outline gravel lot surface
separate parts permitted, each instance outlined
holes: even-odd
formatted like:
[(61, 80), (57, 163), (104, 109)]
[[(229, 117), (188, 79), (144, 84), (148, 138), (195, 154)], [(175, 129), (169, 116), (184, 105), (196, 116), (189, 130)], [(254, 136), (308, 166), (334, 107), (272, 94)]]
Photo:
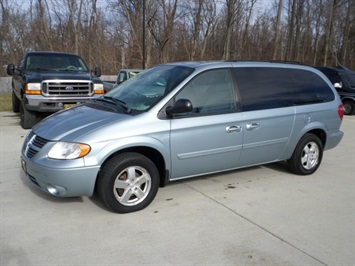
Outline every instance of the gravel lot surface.
[(339, 147), (325, 152), (322, 164), (316, 173), (310, 176), (297, 176), (290, 173), (283, 163), (261, 166), (205, 177), (176, 182), (160, 189), (153, 203), (143, 211), (122, 215), (109, 212), (97, 197), (57, 198), (39, 191), (26, 178), (20, 167), (20, 149), (27, 131), (20, 128), (18, 116), (10, 112), (0, 112), (0, 161), (0, 246), (0, 265), (204, 265), (355, 265), (355, 116), (345, 116), (341, 129), (346, 133)]

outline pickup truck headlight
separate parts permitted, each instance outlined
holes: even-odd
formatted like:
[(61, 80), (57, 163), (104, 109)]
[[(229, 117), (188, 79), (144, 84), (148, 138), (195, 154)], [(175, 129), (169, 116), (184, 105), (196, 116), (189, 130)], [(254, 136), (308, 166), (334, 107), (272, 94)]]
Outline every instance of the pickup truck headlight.
[(83, 157), (89, 153), (91, 149), (90, 145), (79, 143), (61, 142), (57, 142), (50, 150), (48, 153), (48, 157), (52, 159), (75, 159)]
[(94, 94), (104, 94), (104, 89), (103, 84), (96, 84), (95, 82), (94, 87)]
[(25, 92), (26, 94), (35, 95), (40, 95), (41, 93), (41, 84), (39, 83), (28, 83), (27, 85), (26, 83)]

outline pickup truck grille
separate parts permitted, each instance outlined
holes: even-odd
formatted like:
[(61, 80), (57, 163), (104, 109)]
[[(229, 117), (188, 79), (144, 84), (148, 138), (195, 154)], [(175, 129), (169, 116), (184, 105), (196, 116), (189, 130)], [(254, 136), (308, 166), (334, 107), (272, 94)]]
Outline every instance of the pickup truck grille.
[(42, 92), (44, 96), (83, 96), (83, 97), (87, 96), (91, 96), (93, 93), (93, 83), (90, 81), (81, 81), (83, 80), (78, 81), (72, 80), (68, 81), (58, 80), (46, 80), (42, 82)]
[(31, 131), (29, 135), (28, 135), (26, 139), (23, 147), (25, 155), (29, 158), (31, 158), (37, 154), (48, 141), (49, 143), (49, 141), (36, 135)]

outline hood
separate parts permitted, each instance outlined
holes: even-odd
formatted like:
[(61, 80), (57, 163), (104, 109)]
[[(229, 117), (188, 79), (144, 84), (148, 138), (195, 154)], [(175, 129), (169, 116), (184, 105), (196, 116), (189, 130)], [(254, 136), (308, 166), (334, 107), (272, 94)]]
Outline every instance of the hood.
[(79, 72), (67, 71), (42, 71), (38, 72), (28, 71), (26, 73), (26, 81), (27, 83), (32, 82), (40, 82), (44, 80), (52, 79), (73, 80), (91, 80), (92, 78), (90, 74), (86, 72), (82, 72), (78, 71)]
[(49, 140), (74, 141), (78, 138), (94, 130), (125, 119), (130, 118), (129, 115), (114, 112), (110, 112), (96, 109), (83, 105), (81, 105), (62, 111), (56, 113), (48, 117), (33, 127), (32, 130), (36, 135)]

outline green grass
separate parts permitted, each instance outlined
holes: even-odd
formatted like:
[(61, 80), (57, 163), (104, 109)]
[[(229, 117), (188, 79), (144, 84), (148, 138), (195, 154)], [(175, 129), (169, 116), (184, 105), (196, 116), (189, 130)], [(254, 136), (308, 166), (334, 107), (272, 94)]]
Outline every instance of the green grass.
[(12, 101), (11, 94), (0, 94), (0, 112), (8, 111), (12, 111)]

